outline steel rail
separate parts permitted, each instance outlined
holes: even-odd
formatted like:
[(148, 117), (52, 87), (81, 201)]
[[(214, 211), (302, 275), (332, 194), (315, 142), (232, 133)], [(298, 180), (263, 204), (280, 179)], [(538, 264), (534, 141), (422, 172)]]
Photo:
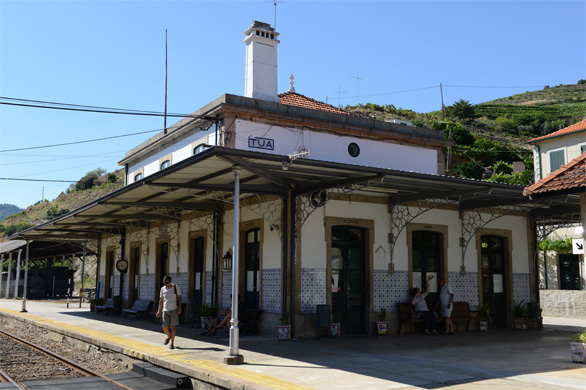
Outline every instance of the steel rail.
[(0, 368), (0, 382), (5, 383), (9, 383), (13, 384), (16, 388), (22, 390), (26, 390), (27, 388), (15, 381), (15, 380), (2, 370)]
[(4, 335), (13, 339), (18, 342), (26, 345), (41, 352), (46, 354), (55, 359), (63, 363), (88, 377), (98, 377), (115, 385), (123, 389), (128, 390), (135, 390), (96, 372), (88, 368), (86, 368), (66, 358), (46, 349), (12, 334), (0, 329), (0, 333)]

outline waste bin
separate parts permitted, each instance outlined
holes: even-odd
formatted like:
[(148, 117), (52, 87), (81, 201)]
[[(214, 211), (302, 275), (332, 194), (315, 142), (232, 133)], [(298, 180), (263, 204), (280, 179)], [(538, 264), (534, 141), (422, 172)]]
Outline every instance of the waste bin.
[(112, 304), (113, 302), (113, 310), (116, 314), (120, 314), (122, 309), (122, 301), (121, 296), (114, 296), (113, 299)]
[(527, 304), (527, 308), (528, 316), (529, 320), (538, 320), (541, 316), (539, 304), (538, 302), (528, 302)]

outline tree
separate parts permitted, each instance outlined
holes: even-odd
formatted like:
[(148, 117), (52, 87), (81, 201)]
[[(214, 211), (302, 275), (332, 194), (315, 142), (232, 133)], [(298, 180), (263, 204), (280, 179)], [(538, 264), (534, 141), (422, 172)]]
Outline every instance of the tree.
[(483, 178), (484, 170), (483, 166), (479, 162), (472, 160), (473, 161), (465, 162), (460, 164), (454, 168), (454, 172), (458, 174), (458, 176), (462, 177), (475, 179), (480, 180)]
[(453, 118), (457, 118), (465, 120), (469, 119), (473, 119), (475, 116), (475, 109), (473, 105), (467, 100), (460, 99), (452, 105), (448, 107), (448, 111), (449, 115)]

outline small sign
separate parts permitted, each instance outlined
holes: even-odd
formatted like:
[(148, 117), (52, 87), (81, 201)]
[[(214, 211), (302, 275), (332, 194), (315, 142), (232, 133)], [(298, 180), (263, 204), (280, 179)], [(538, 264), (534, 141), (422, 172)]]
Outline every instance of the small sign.
[(584, 248), (584, 239), (582, 238), (578, 239), (572, 239), (573, 254), (583, 254), (585, 253)]
[(271, 139), (259, 137), (249, 137), (248, 140), (248, 146), (251, 148), (261, 149), (268, 150), (274, 150), (274, 143), (275, 145), (274, 139)]

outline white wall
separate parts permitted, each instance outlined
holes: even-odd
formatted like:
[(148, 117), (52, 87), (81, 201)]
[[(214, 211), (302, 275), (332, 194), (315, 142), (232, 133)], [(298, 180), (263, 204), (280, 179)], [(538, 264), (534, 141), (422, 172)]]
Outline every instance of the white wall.
[(159, 150), (130, 165), (128, 169), (127, 185), (133, 183), (135, 175), (143, 168), (143, 178), (160, 170), (160, 159), (171, 154), (171, 165), (193, 156), (193, 148), (199, 144), (204, 143), (210, 145), (215, 145), (216, 137), (215, 126), (213, 126), (205, 132), (195, 132), (189, 136)]
[[(305, 130), (294, 129), (252, 122), (238, 119), (235, 123), (236, 135), (236, 142), (235, 146), (237, 149), (248, 150), (287, 156), (303, 147), (310, 150), (309, 158), (319, 160), (393, 169), (423, 173), (438, 174), (438, 158), (436, 150), (420, 147), (409, 146), (357, 138), (341, 136)], [(356, 143), (360, 148), (360, 154), (356, 157), (352, 157), (348, 152), (349, 143)], [(263, 140), (254, 141), (259, 138)]]
[[(546, 177), (551, 172), (549, 156), (548, 152), (553, 150), (564, 149), (565, 153), (565, 164), (580, 156), (580, 146), (586, 144), (586, 136), (584, 132), (581, 132), (573, 135), (569, 135), (539, 142), (541, 161), (541, 166), (543, 170), (542, 178)], [(539, 161), (535, 161), (535, 169), (537, 173)]]

